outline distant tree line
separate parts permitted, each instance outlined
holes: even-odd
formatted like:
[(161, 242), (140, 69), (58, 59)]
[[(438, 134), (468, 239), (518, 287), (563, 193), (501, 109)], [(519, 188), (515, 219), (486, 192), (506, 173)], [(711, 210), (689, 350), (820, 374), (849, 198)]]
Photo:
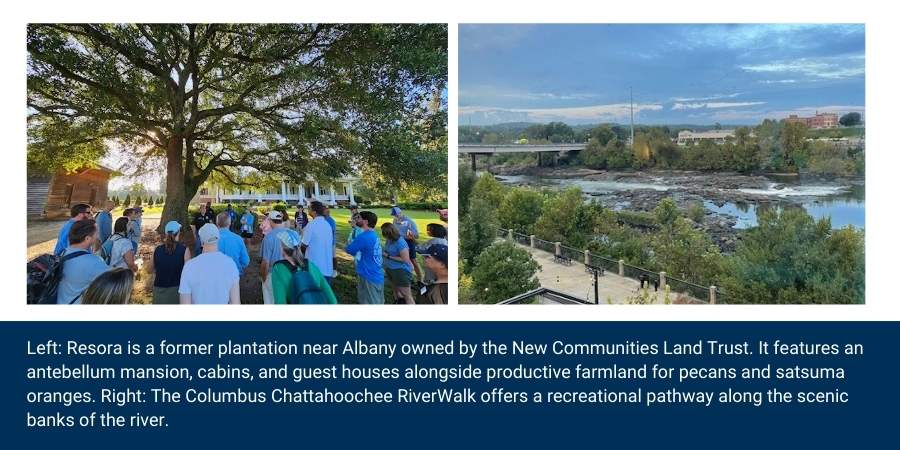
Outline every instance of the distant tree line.
[[(630, 131), (627, 127), (605, 124), (589, 128), (585, 127), (573, 128), (560, 122), (522, 127), (460, 127), (460, 143), (498, 144), (503, 143), (587, 143), (586, 149), (573, 157), (563, 157), (558, 161), (562, 164), (578, 165), (594, 169), (648, 169), (653, 168), (710, 171), (763, 172), (807, 172), (819, 174), (848, 176), (863, 175), (865, 168), (864, 148), (857, 146), (840, 145), (829, 140), (853, 135), (859, 132), (844, 133), (841, 129), (829, 130), (810, 130), (803, 124), (766, 119), (757, 127), (737, 127), (733, 137), (720, 144), (707, 140), (684, 146), (678, 146), (674, 140), (682, 129), (665, 126), (636, 126), (634, 144), (629, 146)], [(536, 157), (532, 154), (518, 154), (508, 153), (491, 156), (491, 165), (529, 163)], [(851, 113), (843, 117), (847, 123), (856, 123), (860, 119)], [(717, 124), (708, 128), (722, 127)]]

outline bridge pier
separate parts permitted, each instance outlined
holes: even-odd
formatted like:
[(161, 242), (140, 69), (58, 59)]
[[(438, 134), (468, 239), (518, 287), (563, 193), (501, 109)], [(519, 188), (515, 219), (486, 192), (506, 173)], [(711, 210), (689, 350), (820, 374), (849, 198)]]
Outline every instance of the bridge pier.
[(470, 154), (471, 158), (471, 168), (474, 174), (474, 171), (475, 173), (477, 168), (476, 165), (476, 156), (478, 156), (474, 153), (472, 153)]

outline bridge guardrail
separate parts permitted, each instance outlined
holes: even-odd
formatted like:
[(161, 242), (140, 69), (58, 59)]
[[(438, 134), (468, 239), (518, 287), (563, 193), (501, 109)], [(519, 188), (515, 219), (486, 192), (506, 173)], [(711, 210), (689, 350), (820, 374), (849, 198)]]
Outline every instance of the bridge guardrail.
[(590, 259), (591, 265), (602, 267), (605, 270), (612, 273), (618, 274), (618, 261), (594, 253), (590, 253)]
[[(705, 304), (709, 303), (709, 286), (705, 287), (697, 284), (675, 278), (669, 277), (667, 274), (666, 282), (670, 287), (671, 292), (678, 293), (683, 293), (693, 297), (696, 301), (691, 301), (691, 303), (697, 303)], [(678, 298), (672, 298), (672, 302), (678, 302)]]

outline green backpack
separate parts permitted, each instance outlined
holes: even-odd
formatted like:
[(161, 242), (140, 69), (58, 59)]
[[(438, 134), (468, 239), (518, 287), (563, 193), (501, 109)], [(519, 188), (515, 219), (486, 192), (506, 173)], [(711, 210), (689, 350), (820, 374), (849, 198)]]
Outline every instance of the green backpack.
[(319, 286), (324, 286), (329, 290), (331, 289), (323, 279), (317, 282), (316, 278), (302, 262), (300, 265), (295, 266), (284, 260), (275, 263), (275, 265), (283, 264), (292, 274), (287, 296), (287, 304), (331, 304), (335, 303), (333, 293), (326, 292)]

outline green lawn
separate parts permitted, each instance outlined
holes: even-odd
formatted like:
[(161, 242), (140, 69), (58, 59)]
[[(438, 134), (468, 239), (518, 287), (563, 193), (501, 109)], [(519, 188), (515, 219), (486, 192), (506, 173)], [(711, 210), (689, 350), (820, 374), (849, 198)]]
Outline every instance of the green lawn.
[[(143, 206), (143, 218), (160, 218), (162, 214), (163, 205), (153, 206), (154, 207)], [(121, 217), (125, 207), (116, 207), (111, 212), (114, 218)]]
[[(428, 223), (438, 223), (446, 226), (446, 224), (440, 221), (436, 212), (420, 210), (403, 210), (404, 214), (411, 218), (416, 222), (420, 236), (419, 243), (428, 240), (426, 229)], [(331, 209), (331, 214), (337, 224), (338, 242), (345, 243), (350, 231), (350, 226), (347, 221), (351, 218), (349, 209), (337, 209)], [(376, 229), (380, 236), (380, 226), (384, 223), (392, 221), (392, 217), (389, 209), (371, 209), (378, 217), (378, 221)], [(292, 218), (295, 210), (288, 210)]]

